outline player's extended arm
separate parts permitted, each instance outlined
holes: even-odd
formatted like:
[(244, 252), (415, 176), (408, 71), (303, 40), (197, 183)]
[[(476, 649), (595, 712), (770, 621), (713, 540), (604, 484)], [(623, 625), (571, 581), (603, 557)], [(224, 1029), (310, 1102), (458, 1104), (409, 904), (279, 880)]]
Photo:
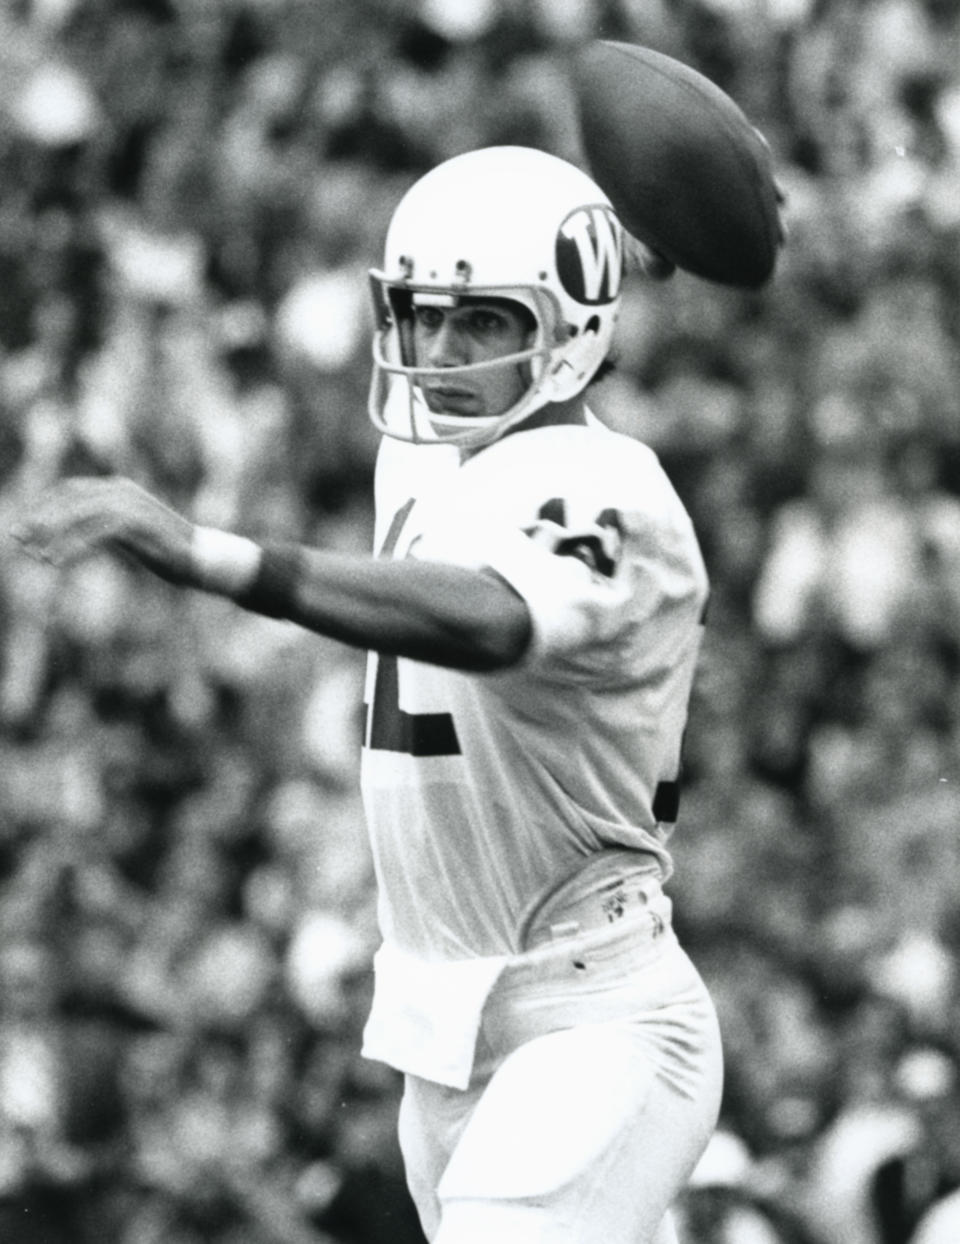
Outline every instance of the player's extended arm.
[(494, 575), (452, 565), (411, 560), (393, 561), (331, 553), (299, 546), (261, 546), (242, 537), (196, 526), (130, 480), (81, 478), (65, 481), (45, 495), (11, 533), (30, 554), (62, 567), (104, 551), (126, 553), (169, 582), (222, 594), (253, 610), (286, 619), (350, 645), (465, 670), (493, 670), (514, 664), (525, 652), (532, 629), (526, 605), (510, 586)]

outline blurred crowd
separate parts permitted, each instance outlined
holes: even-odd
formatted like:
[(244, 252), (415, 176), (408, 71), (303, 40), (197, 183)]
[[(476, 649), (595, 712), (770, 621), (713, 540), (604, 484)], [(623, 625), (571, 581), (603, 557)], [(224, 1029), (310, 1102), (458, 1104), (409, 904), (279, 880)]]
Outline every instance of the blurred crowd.
[[(700, 68), (733, 95), (770, 141), (788, 199), (789, 242), (772, 286), (750, 294), (688, 278), (628, 283), (616, 372), (597, 387), (593, 405), (607, 422), (654, 445), (695, 517), (713, 580), (710, 627), (693, 703), (672, 891), (680, 931), (718, 1000), (726, 1039), (727, 1087), (720, 1129), (681, 1208), (689, 1244), (955, 1244), (960, 1237), (960, 926), (954, 901), (960, 856), (960, 12), (958, 0), (3, 0), (0, 4), (0, 531), (8, 530), (24, 500), (67, 473), (128, 473), (204, 524), (366, 551), (374, 435), (365, 418), (369, 341), (366, 282), (398, 195), (438, 160), (487, 143), (518, 142), (581, 160), (566, 58), (592, 36), (643, 42)], [(356, 787), (362, 656), (201, 594), (182, 594), (109, 558), (58, 575), (19, 556), (0, 546), (0, 1236), (5, 1244), (357, 1244), (418, 1241), (394, 1142), (397, 1077), (357, 1056), (376, 938), (371, 878)]]

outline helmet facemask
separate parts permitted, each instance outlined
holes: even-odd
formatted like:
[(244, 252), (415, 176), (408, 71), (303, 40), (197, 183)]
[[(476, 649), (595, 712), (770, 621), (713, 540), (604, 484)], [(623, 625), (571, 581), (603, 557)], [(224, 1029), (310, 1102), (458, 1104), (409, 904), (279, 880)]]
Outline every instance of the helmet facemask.
[[(370, 398), (370, 415), (376, 427), (387, 434), (419, 443), (444, 443), (470, 447), (481, 447), (552, 399), (549, 393), (551, 365), (557, 346), (568, 338), (556, 302), (548, 291), (528, 288), (506, 289), (446, 288), (397, 285), (381, 272), (372, 272), (371, 277), (378, 324), (373, 343), (374, 370)], [(418, 363), (414, 341), (415, 308), (424, 304), (453, 309), (469, 302), (509, 303), (532, 317), (531, 341), (524, 349), (489, 360), (450, 366), (434, 366)], [(423, 384), (435, 379), (453, 381), (496, 369), (523, 368), (528, 379), (524, 391), (508, 409), (488, 415), (471, 416), (431, 411), (423, 394)]]

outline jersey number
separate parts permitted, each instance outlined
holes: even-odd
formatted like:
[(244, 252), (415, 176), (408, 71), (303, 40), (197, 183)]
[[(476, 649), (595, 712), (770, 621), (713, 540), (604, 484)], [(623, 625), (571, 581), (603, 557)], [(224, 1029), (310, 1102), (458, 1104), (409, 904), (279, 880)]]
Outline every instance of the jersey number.
[[(410, 714), (402, 710), (399, 704), (398, 659), (394, 656), (382, 654), (377, 657), (377, 668), (372, 695), (367, 714), (367, 746), (372, 750), (385, 750), (419, 756), (459, 755), (461, 751), (452, 716), (447, 713)], [(411, 498), (395, 514), (380, 551), (380, 556), (389, 556), (394, 552), (400, 533), (414, 503)]]
[[(393, 656), (381, 654), (378, 659), (371, 701), (368, 706), (366, 735), (368, 749), (393, 751), (420, 757), (462, 754), (452, 716), (446, 713), (410, 714), (401, 709), (399, 703), (398, 659)], [(653, 815), (659, 823), (674, 824), (679, 812), (680, 786), (679, 779), (658, 782), (652, 807)], [(380, 556), (390, 556), (394, 551), (402, 528), (414, 504), (411, 498), (394, 515), (380, 551)], [(564, 526), (562, 511), (549, 512), (556, 503), (549, 503), (540, 510), (539, 518), (552, 518)], [(613, 512), (606, 513), (598, 520), (600, 525), (614, 524)]]

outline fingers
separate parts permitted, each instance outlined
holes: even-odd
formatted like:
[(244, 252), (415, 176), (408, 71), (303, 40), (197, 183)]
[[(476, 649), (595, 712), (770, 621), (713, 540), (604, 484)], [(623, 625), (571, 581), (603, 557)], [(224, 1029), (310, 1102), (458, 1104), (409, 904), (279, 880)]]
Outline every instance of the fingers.
[(72, 479), (64, 482), (43, 496), (15, 526), (10, 534), (28, 555), (57, 567), (66, 567), (108, 547), (117, 535), (118, 523), (112, 500), (115, 489), (110, 486), (115, 482), (95, 479)]
[(37, 501), (10, 533), (27, 554), (57, 567), (67, 567), (103, 551), (124, 554), (172, 583), (189, 584), (193, 578), (191, 551), (192, 524), (131, 480), (116, 478), (74, 478), (61, 483)]
[(82, 523), (72, 522), (69, 527), (56, 526), (47, 522), (35, 522), (21, 525), (12, 532), (13, 537), (28, 555), (58, 568), (65, 568), (107, 547), (112, 535), (112, 526), (101, 517), (97, 519), (85, 519)]

